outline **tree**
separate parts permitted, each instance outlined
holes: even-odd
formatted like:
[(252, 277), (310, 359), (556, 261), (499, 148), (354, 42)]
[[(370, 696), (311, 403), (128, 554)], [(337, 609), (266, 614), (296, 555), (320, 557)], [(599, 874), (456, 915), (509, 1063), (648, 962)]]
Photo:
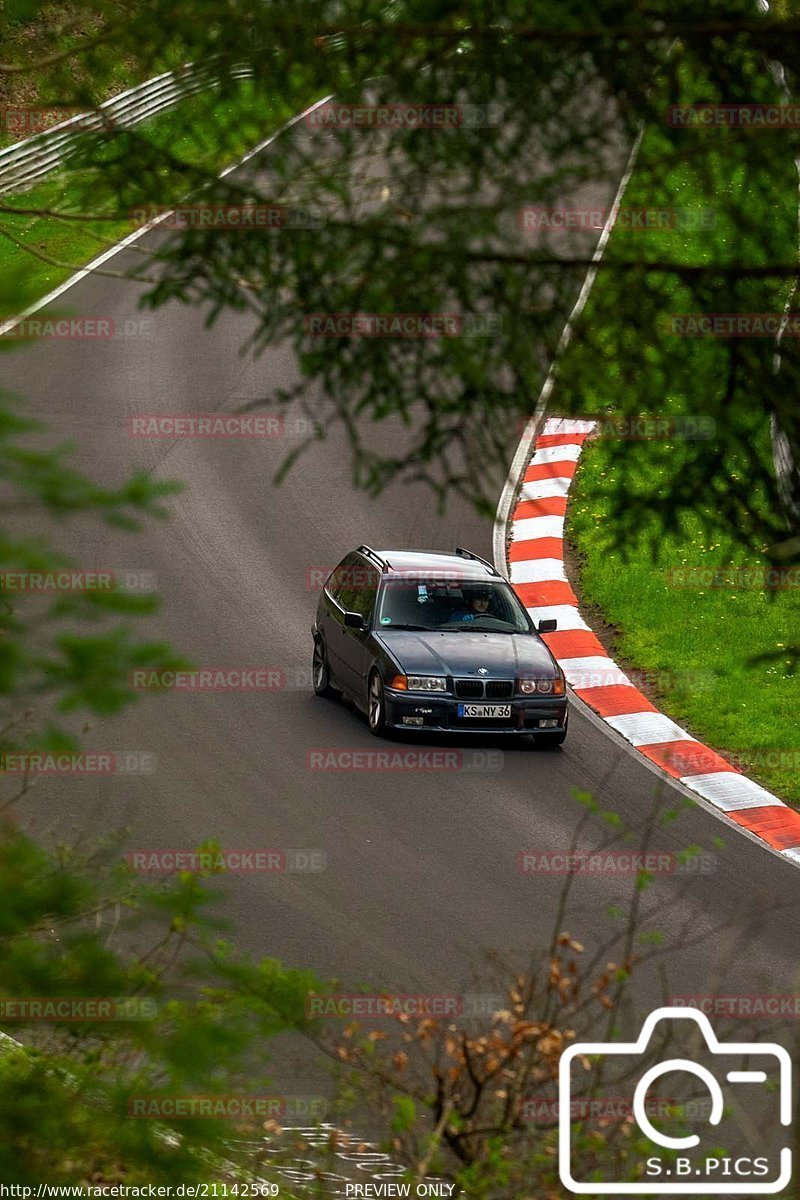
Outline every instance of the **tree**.
[[(672, 524), (695, 505), (698, 486), (714, 494), (720, 520), (779, 561), (793, 560), (768, 443), (771, 417), (797, 460), (793, 343), (784, 338), (781, 372), (772, 371), (774, 338), (679, 338), (664, 326), (672, 313), (781, 311), (791, 297), (796, 264), (795, 129), (691, 128), (670, 107), (782, 101), (796, 76), (798, 18), (781, 9), (764, 11), (749, 0), (719, 0), (701, 9), (689, 4), (523, 5), (323, 5), (240, 3), (224, 22), (215, 6), (150, 4), (127, 13), (98, 2), (73, 15), (85, 36), (67, 39), (58, 25), (42, 36), (48, 90), (72, 104), (90, 103), (118, 55), (129, 55), (143, 75), (188, 60), (216, 65), (224, 97), (234, 93), (233, 69), (246, 65), (265, 97), (278, 92), (295, 112), (330, 91), (346, 111), (327, 108), (270, 147), (268, 162), (220, 183), (132, 131), (89, 139), (80, 165), (100, 159), (103, 173), (90, 173), (84, 216), (105, 200), (118, 211), (175, 200), (176, 187), (222, 203), (258, 199), (313, 209), (322, 224), (252, 235), (239, 229), (188, 228), (158, 253), (154, 305), (173, 297), (249, 309), (258, 317), (257, 351), (286, 338), (297, 349), (299, 383), (264, 403), (303, 401), (322, 383), (327, 400), (313, 411), (319, 436), (339, 421), (351, 437), (355, 477), (374, 493), (393, 477), (428, 479), (441, 497), (454, 486), (474, 498), (486, 462), (506, 455), (510, 433), (529, 413), (590, 260), (594, 237), (520, 230), (523, 210), (581, 206), (581, 187), (605, 184), (605, 209), (639, 130), (645, 132), (626, 204), (683, 214), (668, 236), (615, 236), (600, 266), (597, 300), (587, 308), (559, 368), (558, 405), (563, 412), (612, 411), (628, 418), (650, 409), (673, 418), (698, 412), (715, 423), (715, 437), (681, 444), (681, 475), (671, 496), (640, 495), (638, 505)], [(468, 328), (455, 337), (316, 336), (309, 323), (314, 314), (393, 313), (459, 313)], [(346, 127), (348, 106), (450, 106), (454, 127), (377, 130)], [(365, 421), (397, 419), (409, 432), (397, 453), (376, 453), (362, 434)], [(704, 207), (713, 209), (714, 224), (692, 237), (685, 224)], [(4, 69), (11, 79), (33, 70), (36, 60), (12, 56)], [(74, 64), (88, 68), (76, 83)]]
[[(68, 447), (39, 448), (45, 431), (19, 414), (7, 395), (0, 407), (0, 465), (4, 526), (0, 539), (0, 667), (2, 815), (0, 841), (0, 1020), (22, 1040), (0, 1038), (0, 1175), (16, 1182), (183, 1182), (208, 1178), (210, 1157), (220, 1175), (234, 1181), (245, 1168), (228, 1162), (227, 1132), (238, 1123), (203, 1114), (187, 1121), (168, 1107), (174, 1096), (229, 1099), (258, 1090), (268, 1113), (280, 1100), (270, 1089), (264, 1065), (267, 1043), (279, 1031), (304, 1025), (304, 995), (316, 981), (312, 973), (287, 971), (275, 961), (250, 962), (224, 941), (220, 924), (210, 911), (219, 878), (213, 843), (203, 848), (212, 865), (180, 873), (162, 885), (147, 883), (122, 861), (119, 835), (84, 853), (64, 845), (47, 851), (15, 826), (14, 815), (40, 774), (83, 769), (80, 733), (95, 719), (112, 715), (139, 699), (128, 679), (136, 666), (160, 670), (188, 664), (163, 643), (143, 640), (136, 627), (157, 609), (157, 596), (130, 591), (110, 572), (84, 571), (40, 538), (15, 529), (23, 520), (95, 518), (135, 532), (144, 520), (165, 516), (165, 499), (176, 487), (137, 476), (113, 489), (98, 486), (69, 466)], [(145, 1116), (161, 1118), (134, 1120), (137, 1101)], [(245, 1113), (240, 1124), (252, 1126), (255, 1118)], [(240, 1000), (237, 988), (246, 988), (248, 1003)]]
[[(86, 857), (65, 849), (49, 854), (18, 831), (6, 830), (0, 845), (2, 1023), (21, 1040), (2, 1039), (0, 1053), (0, 1169), (5, 1180), (21, 1184), (173, 1184), (214, 1179), (231, 1183), (250, 1178), (248, 1162), (230, 1148), (231, 1131), (257, 1129), (282, 1109), (282, 1098), (267, 1076), (266, 1050), (276, 1033), (303, 1025), (303, 1000), (315, 977), (310, 973), (285, 971), (278, 962), (248, 963), (220, 939), (219, 923), (208, 912), (216, 892), (208, 887), (210, 872), (183, 872), (162, 886), (145, 885), (113, 857), (113, 839)], [(246, 983), (248, 1002), (243, 1004), (238, 989)]]
[[(28, 79), (41, 100), (88, 108), (104, 95), (122, 57), (141, 77), (191, 61), (214, 65), (221, 98), (236, 104), (236, 74), (245, 66), (265, 104), (277, 93), (298, 112), (331, 91), (340, 105), (415, 116), (424, 128), (350, 129), (330, 106), (272, 146), (268, 161), (221, 181), (141, 131), (110, 130), (81, 140), (69, 165), (83, 202), (53, 219), (101, 222), (186, 196), (205, 204), (275, 203), (291, 210), (293, 218), (266, 233), (195, 226), (144, 254), (138, 274), (151, 280), (150, 304), (173, 298), (254, 312), (257, 351), (288, 337), (298, 351), (298, 386), (263, 401), (305, 404), (320, 437), (337, 421), (349, 432), (357, 481), (374, 493), (394, 478), (425, 478), (442, 499), (454, 487), (488, 507), (479, 485), (487, 462), (504, 460), (518, 422), (529, 414), (593, 255), (594, 235), (519, 230), (525, 212), (585, 205), (580, 189), (602, 182), (609, 197), (642, 131), (626, 205), (666, 212), (689, 210), (662, 241), (615, 236), (602, 262), (594, 296), (558, 359), (557, 404), (566, 414), (609, 410), (629, 419), (657, 404), (674, 420), (698, 413), (714, 422), (716, 438), (680, 441), (675, 490), (668, 496), (644, 493), (618, 514), (619, 537), (644, 510), (673, 526), (705, 490), (715, 496), (719, 520), (783, 562), (797, 558), (797, 529), (782, 521), (768, 438), (774, 423), (797, 462), (796, 355), (785, 337), (780, 373), (773, 371), (773, 341), (661, 337), (662, 322), (674, 314), (782, 310), (792, 294), (796, 267), (794, 179), (795, 130), (747, 136), (740, 128), (697, 130), (664, 120), (667, 106), (780, 100), (797, 75), (798, 20), (785, 9), (762, 12), (749, 3), (605, 5), (363, 4), (152, 3), (128, 10), (105, 2), (51, 9), (18, 0), (2, 12), (10, 31), (0, 72), (6, 96)], [(155, 893), (114, 871), (93, 879), (87, 863), (52, 859), (11, 829), (6, 836), (0, 973), (17, 994), (136, 996), (161, 1002), (166, 988), (180, 995), (146, 1022), (70, 1027), (0, 1062), (7, 1099), (0, 1118), (21, 1148), (3, 1164), (17, 1178), (81, 1178), (92, 1168), (129, 1179), (200, 1177), (208, 1149), (226, 1154), (219, 1123), (181, 1124), (177, 1144), (148, 1125), (118, 1124), (130, 1094), (239, 1087), (275, 1031), (306, 1026), (302, 998), (315, 981), (274, 964), (251, 964), (217, 942), (204, 916), (206, 894), (192, 874)], [(512, 1184), (506, 1151), (518, 1136), (518, 1110), (498, 1088), (497, 1058), (517, 1099), (532, 1072), (543, 1086), (574, 1023), (580, 950), (559, 921), (544, 972), (514, 971), (506, 1017), (471, 1037), (415, 1028), (387, 1063), (370, 1036), (330, 1050), (380, 1084), (399, 1139), (416, 1169), (446, 1169), (478, 1189)], [(169, 648), (136, 640), (127, 622), (153, 604), (113, 588), (56, 597), (5, 597), (2, 683), (7, 754), (77, 749), (66, 714), (110, 714), (129, 701), (127, 670), (175, 663)], [(3, 417), (7, 512), (92, 513), (127, 522), (156, 512), (165, 493), (143, 476), (115, 491), (99, 489), (67, 469), (61, 453), (31, 451), (18, 439), (31, 431), (6, 405)], [(433, 336), (383, 337), (346, 335), (326, 318), (360, 313), (456, 316)], [(104, 945), (103, 916), (127, 910), (168, 932), (142, 968)], [(9, 569), (47, 573), (63, 563), (47, 546), (8, 533), (3, 558)], [(591, 1003), (614, 1013), (633, 963), (629, 944), (608, 983), (589, 973)], [(369, 420), (398, 420), (409, 439), (397, 452), (377, 454), (361, 434)], [(521, 1161), (552, 1185), (551, 1141), (546, 1132)], [(11, 218), (43, 212), (22, 195), (0, 206), (0, 233), (12, 238)], [(321, 382), (328, 401), (321, 410), (309, 398)], [(12, 796), (29, 786), (24, 760)], [(429, 1050), (440, 1075), (421, 1076)], [(620, 496), (629, 469), (620, 445)], [(709, 205), (715, 221), (697, 225)], [(489, 1132), (474, 1128), (488, 1111)]]

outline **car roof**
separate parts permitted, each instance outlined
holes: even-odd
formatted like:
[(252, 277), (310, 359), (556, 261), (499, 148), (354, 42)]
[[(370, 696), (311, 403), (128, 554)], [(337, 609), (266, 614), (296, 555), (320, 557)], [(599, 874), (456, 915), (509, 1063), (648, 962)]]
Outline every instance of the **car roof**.
[(384, 562), (387, 573), (393, 571), (403, 572), (424, 571), (432, 572), (457, 569), (459, 576), (474, 579), (502, 579), (498, 572), (488, 564), (458, 554), (442, 552), (388, 549), (380, 549), (373, 552)]

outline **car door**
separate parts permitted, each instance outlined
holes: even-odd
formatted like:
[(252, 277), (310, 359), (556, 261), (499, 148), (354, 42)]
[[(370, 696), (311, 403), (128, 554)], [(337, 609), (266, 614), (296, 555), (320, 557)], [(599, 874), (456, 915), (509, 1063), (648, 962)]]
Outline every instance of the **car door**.
[[(366, 703), (366, 681), (372, 659), (370, 633), (380, 577), (378, 570), (362, 556), (358, 555), (351, 573), (337, 597), (337, 602), (342, 608), (341, 643), (341, 654), (342, 682), (361, 705)], [(344, 612), (358, 613), (364, 621), (364, 629), (351, 628), (344, 625)]]
[(344, 594), (350, 590), (349, 586), (355, 574), (355, 569), (360, 556), (353, 552), (345, 557), (334, 570), (324, 585), (322, 599), (319, 610), (318, 624), (325, 644), (330, 670), (339, 684), (346, 685), (347, 681), (343, 660), (344, 642)]

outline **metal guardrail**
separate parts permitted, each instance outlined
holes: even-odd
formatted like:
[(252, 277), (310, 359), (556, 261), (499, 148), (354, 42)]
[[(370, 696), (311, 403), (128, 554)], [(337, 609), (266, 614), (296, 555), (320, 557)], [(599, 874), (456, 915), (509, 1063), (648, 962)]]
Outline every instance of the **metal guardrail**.
[[(100, 104), (96, 110), (74, 116), (48, 130), (0, 150), (0, 195), (28, 186), (66, 162), (83, 131), (130, 127), (174, 105), (189, 96), (211, 88), (218, 81), (213, 68), (188, 66), (182, 72), (169, 72), (150, 79)], [(250, 73), (247, 68), (236, 68), (232, 73), (235, 78), (246, 78)]]

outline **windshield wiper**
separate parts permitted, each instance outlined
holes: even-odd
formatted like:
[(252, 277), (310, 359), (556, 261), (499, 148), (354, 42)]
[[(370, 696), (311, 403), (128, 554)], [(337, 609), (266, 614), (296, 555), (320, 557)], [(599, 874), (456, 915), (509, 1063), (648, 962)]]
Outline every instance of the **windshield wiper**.
[(412, 624), (395, 624), (393, 623), (388, 626), (380, 626), (379, 629), (385, 631), (397, 630), (429, 632), (435, 632), (436, 630), (430, 627)]
[(472, 622), (462, 622), (447, 626), (447, 631), (478, 632), (515, 634), (523, 631), (510, 628), (482, 627)]

